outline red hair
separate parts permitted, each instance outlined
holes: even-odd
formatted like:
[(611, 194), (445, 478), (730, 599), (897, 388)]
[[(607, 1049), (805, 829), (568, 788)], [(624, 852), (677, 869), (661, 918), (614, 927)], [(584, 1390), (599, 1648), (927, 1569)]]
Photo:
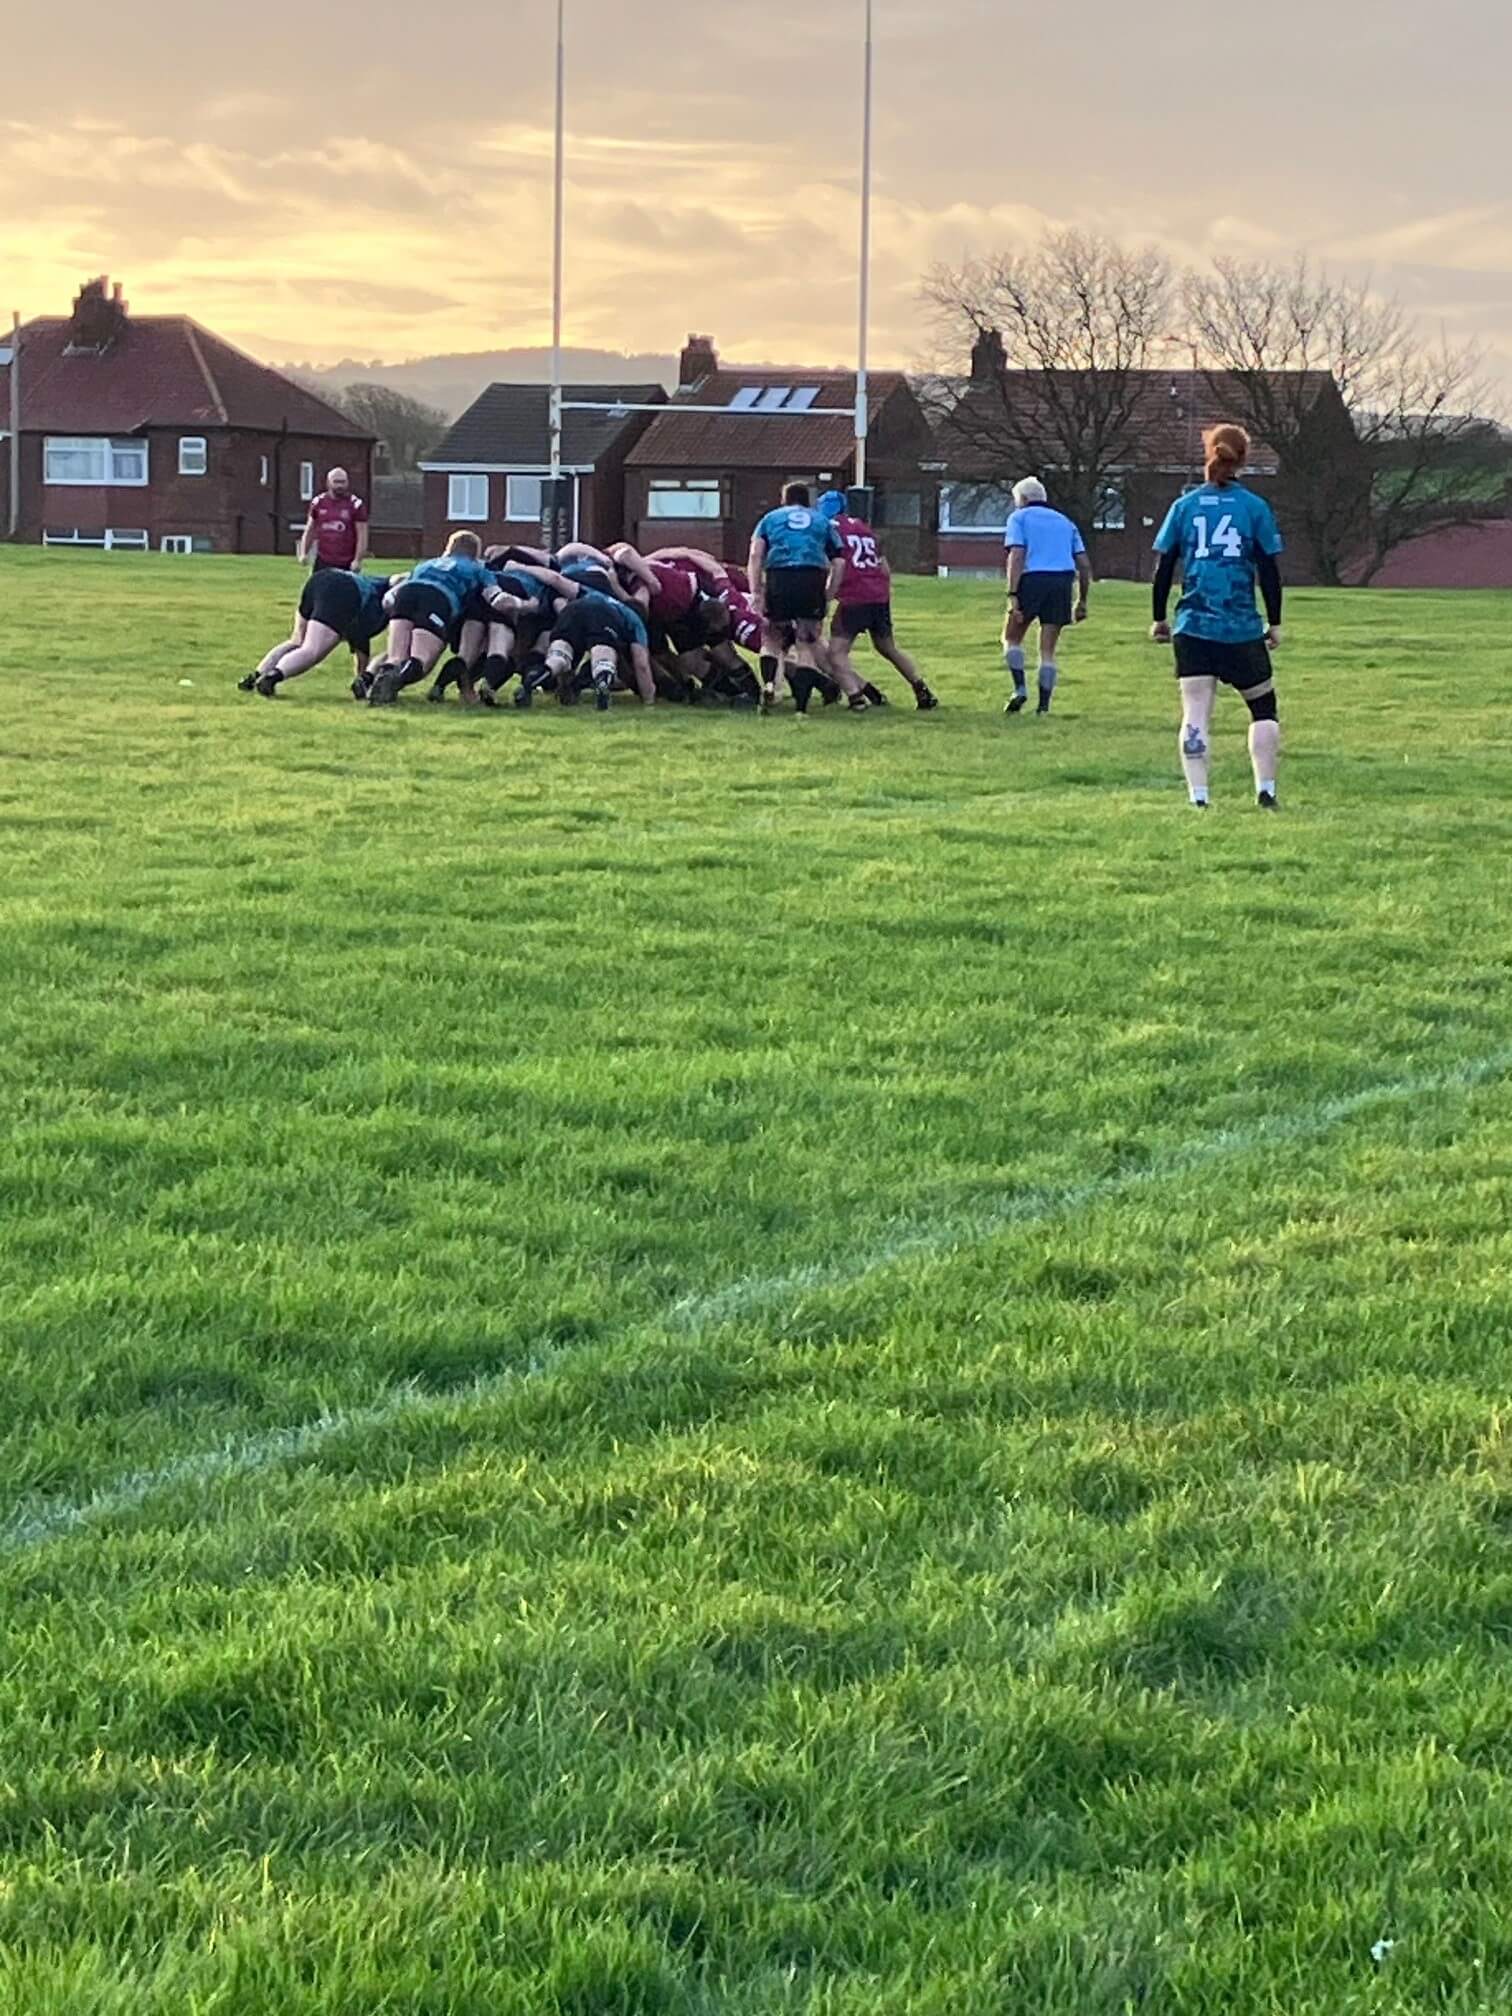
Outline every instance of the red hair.
[(1203, 436), (1206, 478), (1211, 483), (1226, 484), (1235, 481), (1249, 460), (1251, 444), (1249, 435), (1243, 427), (1232, 424), (1221, 424), (1207, 429)]

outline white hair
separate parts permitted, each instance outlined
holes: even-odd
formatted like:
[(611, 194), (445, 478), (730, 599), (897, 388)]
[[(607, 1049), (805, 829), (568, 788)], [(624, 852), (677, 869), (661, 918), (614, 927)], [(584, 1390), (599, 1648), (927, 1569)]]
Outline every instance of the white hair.
[(1021, 480), (1013, 488), (1013, 498), (1016, 506), (1022, 508), (1030, 505), (1045, 504), (1048, 500), (1048, 495), (1045, 485), (1037, 478), (1030, 477)]

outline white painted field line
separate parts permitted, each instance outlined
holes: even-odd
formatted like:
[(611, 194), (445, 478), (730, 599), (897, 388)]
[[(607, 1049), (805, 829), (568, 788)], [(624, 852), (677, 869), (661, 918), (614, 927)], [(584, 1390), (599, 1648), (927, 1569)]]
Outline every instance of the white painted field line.
[[(1067, 1187), (1012, 1193), (935, 1227), (900, 1227), (888, 1241), (862, 1254), (744, 1281), (672, 1305), (662, 1320), (665, 1328), (693, 1332), (781, 1305), (807, 1292), (854, 1285), (900, 1261), (976, 1245), (1016, 1225), (1046, 1222), (1165, 1181), (1221, 1160), (1316, 1136), (1377, 1105), (1423, 1099), (1487, 1083), (1512, 1073), (1512, 1047), (1435, 1074), (1377, 1084), (1303, 1110), (1207, 1135), (1146, 1167)], [(131, 1473), (83, 1500), (22, 1505), (0, 1528), (0, 1559), (118, 1518), (175, 1489), (255, 1475), (310, 1456), (342, 1439), (367, 1435), (398, 1422), (488, 1401), (577, 1354), (562, 1346), (511, 1370), (489, 1374), (458, 1390), (431, 1393), (413, 1385), (399, 1386), (368, 1406), (334, 1411), (283, 1429), (227, 1441), (161, 1466)]]

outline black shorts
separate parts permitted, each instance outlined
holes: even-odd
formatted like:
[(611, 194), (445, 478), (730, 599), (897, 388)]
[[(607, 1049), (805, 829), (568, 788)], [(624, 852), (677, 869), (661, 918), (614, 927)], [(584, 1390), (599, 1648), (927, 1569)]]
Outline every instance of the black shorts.
[(1212, 678), (1243, 693), (1265, 684), (1274, 676), (1270, 651), (1262, 640), (1237, 643), (1212, 640), (1186, 633), (1178, 633), (1174, 640), (1176, 678)]
[(299, 605), (299, 614), (305, 620), (319, 623), (344, 638), (359, 618), (363, 599), (357, 577), (349, 571), (326, 568), (313, 574), (304, 586)]
[(766, 620), (771, 626), (800, 622), (822, 623), (827, 610), (829, 570), (823, 567), (775, 568), (768, 571), (765, 584)]
[(1031, 571), (1024, 574), (1017, 591), (1019, 613), (1026, 622), (1043, 624), (1063, 628), (1072, 624), (1074, 590), (1077, 577), (1075, 573)]
[(889, 642), (895, 632), (890, 601), (873, 603), (837, 606), (833, 624), (834, 633), (851, 640), (867, 634), (877, 643)]
[(438, 589), (426, 583), (410, 581), (400, 587), (396, 594), (393, 613), (396, 620), (408, 621), (443, 641), (450, 636), (457, 613), (450, 599)]
[(624, 649), (626, 641), (607, 615), (598, 612), (591, 601), (580, 598), (568, 604), (558, 619), (550, 634), (550, 642), (567, 644), (573, 649), (575, 661), (594, 648)]

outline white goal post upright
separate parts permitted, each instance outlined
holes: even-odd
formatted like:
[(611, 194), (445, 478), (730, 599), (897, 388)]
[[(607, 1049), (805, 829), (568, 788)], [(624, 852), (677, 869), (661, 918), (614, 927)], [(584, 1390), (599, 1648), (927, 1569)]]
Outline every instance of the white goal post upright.
[[(566, 172), (566, 0), (556, 0), (556, 24), (552, 338), (549, 404), (550, 480), (543, 493), (543, 534), (553, 550), (565, 539), (566, 485), (562, 472), (564, 414), (575, 410), (623, 416), (633, 412), (663, 413), (667, 406), (566, 399), (563, 378), (563, 325)], [(864, 492), (867, 486), (870, 409), (869, 394), (869, 349), (873, 148), (874, 0), (864, 0), (862, 147), (860, 204), (859, 315), (855, 403), (853, 407), (808, 407), (809, 414), (852, 419), (855, 432), (855, 489)], [(731, 412), (769, 417), (757, 408), (731, 408)]]

